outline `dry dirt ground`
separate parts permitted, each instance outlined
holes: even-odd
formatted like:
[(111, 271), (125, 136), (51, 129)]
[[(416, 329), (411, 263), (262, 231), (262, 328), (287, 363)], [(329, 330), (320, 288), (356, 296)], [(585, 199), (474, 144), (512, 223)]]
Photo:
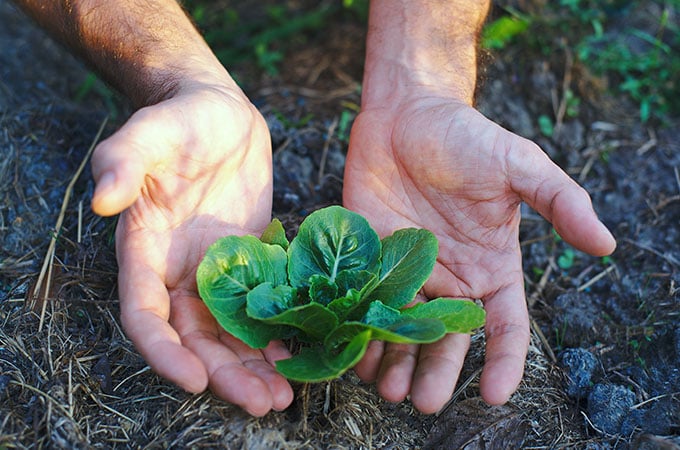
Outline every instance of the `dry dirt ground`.
[[(88, 209), (92, 186), (86, 164), (80, 177), (76, 174), (112, 105), (109, 97), (96, 90), (75, 102), (88, 72), (4, 1), (0, 0), (0, 327), (0, 448), (402, 448), (677, 448), (680, 431), (680, 172), (680, 120), (662, 128), (639, 124), (634, 106), (592, 90), (593, 85), (564, 53), (533, 59), (515, 49), (486, 62), (479, 93), (479, 109), (502, 125), (536, 142), (591, 193), (597, 211), (618, 239), (619, 247), (611, 258), (593, 258), (572, 250), (553, 234), (549, 225), (529, 209), (523, 209), (522, 241), (527, 295), (532, 316), (532, 340), (523, 383), (506, 407), (487, 407), (478, 397), (477, 381), (482, 363), (483, 336), (477, 334), (453, 401), (439, 414), (426, 417), (416, 413), (408, 402), (394, 405), (381, 401), (372, 386), (360, 383), (351, 373), (332, 383), (296, 386), (296, 401), (288, 410), (255, 420), (208, 394), (188, 395), (153, 374), (120, 329), (112, 239), (115, 220), (96, 217)], [(363, 30), (355, 23), (339, 23), (293, 52), (279, 77), (261, 75), (243, 85), (270, 123), (275, 154), (275, 214), (290, 226), (319, 205), (340, 202), (345, 142), (338, 129), (343, 110), (357, 109)], [(565, 121), (559, 111), (565, 87), (576, 90), (584, 100), (579, 117)], [(550, 114), (558, 125), (550, 139), (538, 132), (537, 116)], [(111, 134), (127, 115), (124, 103), (114, 98), (118, 114), (104, 126), (103, 136)]]

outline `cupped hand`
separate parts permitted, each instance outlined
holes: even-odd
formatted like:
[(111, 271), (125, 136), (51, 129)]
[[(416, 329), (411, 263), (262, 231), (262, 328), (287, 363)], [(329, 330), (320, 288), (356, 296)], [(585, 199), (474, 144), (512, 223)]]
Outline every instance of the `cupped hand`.
[(116, 247), (119, 266), (119, 289), (123, 327), (149, 365), (160, 375), (190, 392), (200, 392), (209, 387), (217, 396), (240, 406), (252, 415), (262, 415), (273, 409), (280, 410), (291, 404), (293, 393), (289, 383), (273, 369), (273, 361), (290, 356), (281, 342), (272, 343), (261, 351), (251, 349), (222, 330), (198, 296), (195, 279), (196, 269), (208, 246), (220, 237), (229, 234), (260, 234), (271, 218), (272, 184), (270, 139), (266, 124), (254, 107), (235, 86), (196, 84), (180, 90), (171, 98), (137, 111), (120, 130), (97, 146), (92, 163), (96, 187), (92, 205), (95, 212), (102, 215), (121, 213), (116, 232)]
[[(486, 359), (480, 382), (481, 395), (489, 404), (501, 404), (507, 401), (521, 380), (529, 341), (529, 322), (525, 299), (519, 240), (520, 202), (525, 201), (551, 223), (562, 237), (577, 248), (594, 255), (610, 254), (616, 245), (614, 239), (593, 211), (589, 195), (548, 158), (535, 144), (503, 129), (466, 104), (442, 97), (430, 97), (401, 102), (397, 106), (364, 109), (354, 122), (346, 164), (343, 196), (345, 206), (365, 216), (381, 235), (389, 235), (396, 229), (407, 227), (428, 228), (439, 240), (439, 255), (434, 271), (423, 290), (424, 298), (461, 297), (482, 300), (486, 311)], [(388, 401), (400, 401), (409, 396), (416, 408), (425, 413), (435, 413), (447, 402), (453, 391), (469, 345), (469, 336), (452, 334), (435, 344), (422, 346), (390, 345), (374, 342), (355, 370), (364, 381), (376, 381), (379, 392)]]

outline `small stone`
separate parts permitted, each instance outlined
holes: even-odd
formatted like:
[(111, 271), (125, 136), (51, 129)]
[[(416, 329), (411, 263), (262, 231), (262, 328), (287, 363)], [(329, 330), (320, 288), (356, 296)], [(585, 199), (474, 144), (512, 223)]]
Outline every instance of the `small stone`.
[(580, 347), (589, 345), (596, 336), (596, 332), (599, 328), (598, 315), (599, 315), (595, 301), (595, 296), (582, 292), (568, 291), (556, 297), (553, 305), (555, 309), (552, 325), (553, 329), (560, 330), (561, 334), (562, 344), (565, 347)]
[(615, 435), (620, 434), (622, 425), (625, 419), (635, 402), (635, 393), (622, 386), (613, 384), (599, 383), (594, 386), (588, 397), (588, 416), (593, 426), (601, 432), (611, 435)]
[(591, 386), (593, 375), (598, 366), (598, 362), (595, 356), (590, 352), (582, 348), (572, 348), (564, 351), (560, 354), (559, 359), (560, 366), (564, 368), (568, 379), (566, 389), (567, 394), (571, 397), (577, 399), (586, 397)]

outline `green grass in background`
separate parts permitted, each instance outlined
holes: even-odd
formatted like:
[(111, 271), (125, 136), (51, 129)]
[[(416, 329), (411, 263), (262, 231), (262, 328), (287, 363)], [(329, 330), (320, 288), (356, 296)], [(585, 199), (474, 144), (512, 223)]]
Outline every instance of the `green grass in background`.
[(332, 20), (343, 14), (354, 14), (358, 20), (366, 20), (368, 8), (368, 0), (333, 0), (319, 2), (305, 8), (301, 7), (296, 3), (284, 1), (263, 3), (253, 2), (252, 8), (244, 12), (249, 14), (245, 18), (243, 9), (221, 5), (219, 1), (195, 0), (185, 0), (183, 4), (222, 63), (227, 66), (249, 59), (255, 61), (260, 68), (273, 75), (278, 74), (278, 66), (282, 60), (289, 44), (306, 40), (311, 33), (321, 30)]
[(539, 12), (528, 13), (509, 8), (503, 9), (503, 14), (486, 25), (482, 37), (482, 46), (496, 52), (512, 46), (526, 46), (547, 55), (568, 47), (574, 52), (575, 58), (595, 75), (605, 77), (614, 93), (629, 96), (639, 108), (639, 117), (644, 123), (653, 120), (663, 122), (680, 114), (680, 24), (680, 0), (649, 0), (645, 1), (623, 0), (562, 0), (546, 3)]
[[(606, 79), (613, 93), (628, 96), (637, 104), (641, 121), (665, 122), (680, 115), (680, 0), (561, 0), (545, 3), (529, 13), (504, 6), (504, 2), (495, 2), (494, 17), (485, 25), (480, 45), (494, 53), (513, 48), (527, 48), (546, 56), (569, 48), (578, 62), (596, 75)], [(243, 8), (244, 1), (237, 8), (225, 0), (184, 0), (183, 4), (222, 63), (227, 67), (245, 61), (254, 62), (262, 71), (276, 75), (290, 45), (308, 40), (334, 20), (349, 15), (355, 20), (367, 22), (369, 0), (331, 0), (312, 2), (303, 7), (300, 2), (279, 1), (251, 2), (252, 8)], [(89, 77), (77, 93), (78, 100), (92, 93), (106, 96)], [(577, 114), (580, 99), (570, 92), (570, 114)], [(646, 20), (632, 20), (642, 15)], [(548, 126), (543, 126), (543, 133), (548, 132)]]

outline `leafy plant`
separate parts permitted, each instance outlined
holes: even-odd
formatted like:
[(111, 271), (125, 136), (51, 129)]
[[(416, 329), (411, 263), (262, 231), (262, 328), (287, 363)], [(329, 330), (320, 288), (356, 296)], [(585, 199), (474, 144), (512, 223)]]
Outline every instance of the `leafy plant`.
[(523, 33), (529, 28), (530, 23), (529, 18), (516, 13), (509, 16), (502, 16), (495, 20), (485, 25), (482, 31), (481, 40), (481, 44), (482, 48), (493, 50), (499, 50), (504, 48), (514, 37)]
[(359, 17), (362, 21), (367, 21), (368, 17), (369, 7), (369, 0), (343, 0), (343, 7), (348, 10), (352, 12)]
[[(680, 114), (680, 104), (677, 100), (680, 90), (676, 74), (680, 71), (680, 27), (676, 18), (680, 12), (680, 0), (652, 0), (645, 2), (630, 0), (561, 0), (553, 2), (529, 2), (524, 11), (505, 7), (498, 18), (484, 26), (481, 42), (482, 46), (493, 51), (512, 47), (525, 53), (528, 47), (551, 59), (565, 51), (573, 55), (577, 67), (605, 80), (611, 92), (630, 98), (637, 106), (641, 122), (655, 121), (666, 122)], [(580, 99), (574, 92), (565, 92), (566, 117), (577, 116)]]
[(297, 235), (289, 244), (282, 223), (274, 219), (259, 239), (253, 236), (228, 236), (220, 239), (209, 248), (197, 271), (197, 284), (200, 295), (211, 312), (225, 330), (254, 348), (263, 348), (272, 340), (296, 337), (305, 346), (292, 358), (276, 362), (276, 369), (290, 380), (317, 382), (337, 377), (361, 360), (371, 339), (400, 343), (432, 343), (451, 333), (468, 333), (484, 324), (485, 311), (473, 302), (461, 299), (441, 298), (409, 306), (433, 270), (438, 250), (437, 240), (431, 232), (421, 229), (402, 229), (381, 240), (363, 217), (339, 206), (332, 206), (312, 213), (301, 224)]
[(554, 125), (552, 119), (548, 116), (543, 114), (538, 117), (538, 122), (539, 128), (542, 134), (547, 137), (552, 137), (554, 133)]
[(566, 248), (558, 258), (557, 263), (560, 268), (564, 270), (567, 270), (574, 266), (575, 258), (575, 251), (571, 248)]

